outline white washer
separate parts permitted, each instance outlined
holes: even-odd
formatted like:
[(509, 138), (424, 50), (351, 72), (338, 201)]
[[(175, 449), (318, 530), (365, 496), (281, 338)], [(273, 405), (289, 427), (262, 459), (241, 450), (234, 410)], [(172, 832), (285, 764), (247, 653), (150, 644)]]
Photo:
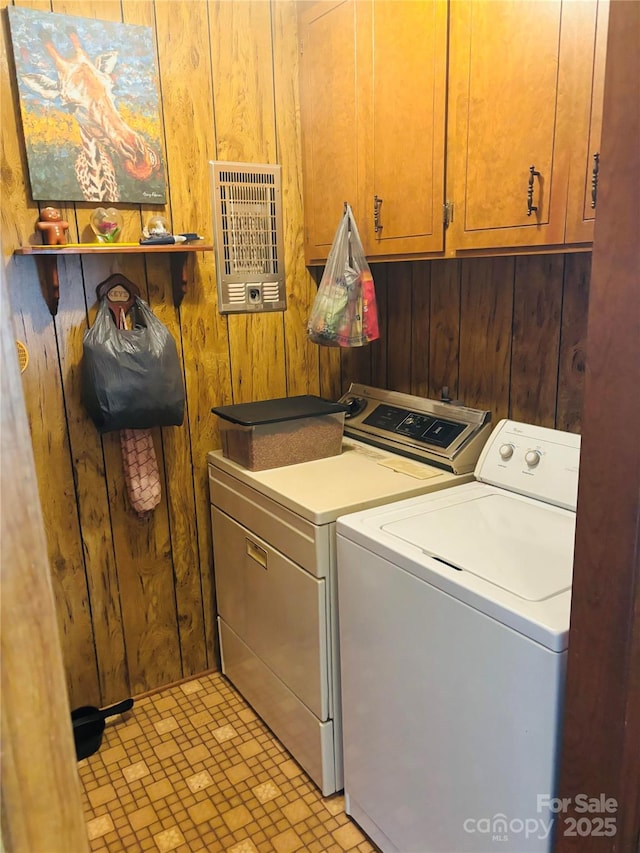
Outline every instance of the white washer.
[(223, 671), (327, 796), (342, 788), (342, 740), (337, 616), (335, 520), (340, 515), (471, 481), (478, 457), (490, 432), (490, 413), (355, 384), (340, 401), (350, 406), (341, 455), (299, 464), (253, 472), (224, 457), (221, 451), (208, 453), (208, 459), (218, 620)]
[(448, 853), (551, 850), (552, 820), (547, 801), (556, 791), (557, 762), (568, 637), (580, 436), (505, 420), (497, 424), (476, 466), (476, 482), (337, 519), (339, 631), (341, 654), (346, 809), (385, 853)]

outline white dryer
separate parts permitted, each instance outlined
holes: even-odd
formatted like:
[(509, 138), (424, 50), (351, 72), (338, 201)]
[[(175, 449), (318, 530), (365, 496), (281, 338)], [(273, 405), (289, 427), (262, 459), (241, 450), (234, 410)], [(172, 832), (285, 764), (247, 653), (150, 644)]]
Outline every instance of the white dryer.
[(341, 401), (349, 407), (341, 455), (260, 471), (249, 471), (216, 451), (208, 454), (212, 526), (222, 670), (326, 795), (342, 789), (342, 748), (335, 574), (336, 568), (335, 523), (337, 516), (471, 481), (476, 461), (491, 431), (490, 413), (353, 383)]
[(547, 801), (556, 792), (557, 762), (568, 637), (580, 440), (577, 435), (504, 420), (496, 426), (478, 461), (474, 482), (337, 519), (339, 634), (341, 652), (345, 791), (347, 810), (385, 853), (447, 853), (551, 850), (553, 829)]

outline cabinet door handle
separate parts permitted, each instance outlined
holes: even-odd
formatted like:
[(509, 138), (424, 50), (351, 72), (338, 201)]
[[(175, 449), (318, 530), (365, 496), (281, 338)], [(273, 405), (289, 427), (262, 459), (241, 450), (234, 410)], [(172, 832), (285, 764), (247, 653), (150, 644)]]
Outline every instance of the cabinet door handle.
[(591, 208), (595, 210), (597, 201), (598, 178), (599, 172), (599, 151), (593, 155), (594, 166), (592, 170), (591, 193)]
[(374, 231), (376, 235), (381, 232), (383, 227), (380, 221), (380, 210), (383, 200), (383, 199), (376, 195), (374, 195)]
[(267, 563), (267, 552), (262, 548), (246, 537), (246, 554), (250, 557), (262, 567), (266, 570), (268, 568)]
[(527, 197), (527, 216), (531, 216), (531, 213), (538, 210), (538, 207), (533, 205), (533, 196), (534, 176), (540, 177), (540, 172), (535, 169), (535, 165), (531, 165), (529, 169), (529, 175)]

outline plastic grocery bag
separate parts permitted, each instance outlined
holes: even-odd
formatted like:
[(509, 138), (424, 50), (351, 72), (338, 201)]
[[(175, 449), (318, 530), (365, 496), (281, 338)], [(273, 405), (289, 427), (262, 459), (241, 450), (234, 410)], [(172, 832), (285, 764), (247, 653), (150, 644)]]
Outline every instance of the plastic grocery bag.
[(356, 347), (365, 345), (379, 337), (378, 319), (374, 283), (363, 249), (351, 207), (346, 203), (345, 211), (336, 233), (311, 312), (307, 327), (308, 338), (315, 343), (328, 346)]
[(183, 421), (185, 396), (182, 373), (175, 342), (169, 331), (155, 316), (145, 301), (137, 297), (132, 310), (134, 324), (132, 329), (119, 329), (113, 320), (106, 300), (101, 300), (94, 325), (84, 333), (82, 367), (82, 401), (99, 432), (127, 429), (146, 429), (157, 426), (181, 425)]

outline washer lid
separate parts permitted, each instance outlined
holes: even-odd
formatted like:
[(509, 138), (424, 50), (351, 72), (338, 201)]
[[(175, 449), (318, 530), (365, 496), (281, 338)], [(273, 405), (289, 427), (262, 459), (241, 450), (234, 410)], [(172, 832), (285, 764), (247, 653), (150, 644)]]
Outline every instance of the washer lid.
[(419, 548), (426, 554), (463, 572), (469, 573), (527, 601), (543, 601), (571, 588), (575, 525), (575, 515), (548, 505), (502, 494), (487, 494), (473, 499), (413, 515), (402, 520), (391, 522), (382, 527), (386, 532)]

